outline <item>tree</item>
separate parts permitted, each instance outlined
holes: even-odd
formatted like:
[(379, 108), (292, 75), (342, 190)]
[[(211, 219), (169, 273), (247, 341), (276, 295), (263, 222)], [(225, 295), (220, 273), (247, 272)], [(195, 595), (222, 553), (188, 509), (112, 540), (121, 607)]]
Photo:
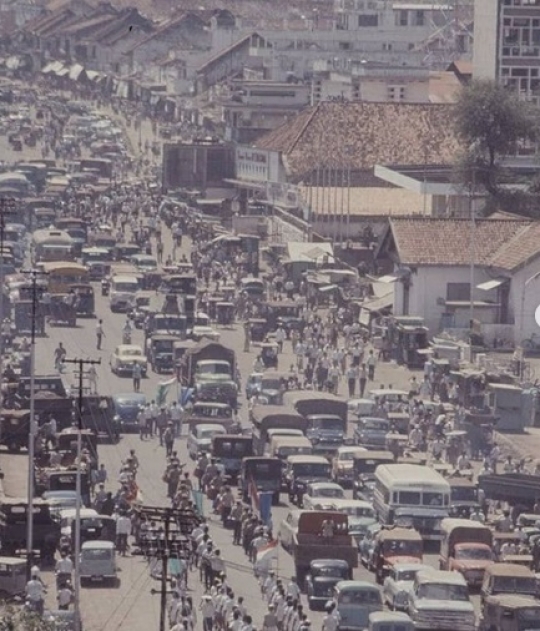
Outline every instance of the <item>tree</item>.
[(475, 180), (478, 184), (482, 184), (492, 196), (501, 196), (500, 180), (504, 172), (501, 164), (502, 158), (514, 152), (521, 142), (535, 140), (537, 136), (537, 110), (528, 103), (519, 100), (517, 96), (502, 86), (490, 80), (475, 80), (462, 90), (455, 108), (455, 120), (456, 130), (464, 145), (464, 154), (461, 161), (461, 170), (465, 177), (465, 181)]

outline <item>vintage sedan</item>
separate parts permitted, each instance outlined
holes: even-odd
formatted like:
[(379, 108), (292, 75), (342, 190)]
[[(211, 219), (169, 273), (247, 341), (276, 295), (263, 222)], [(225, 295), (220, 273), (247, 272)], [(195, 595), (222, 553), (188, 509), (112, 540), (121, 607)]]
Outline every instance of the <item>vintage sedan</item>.
[(118, 346), (117, 346), (110, 359), (110, 366), (112, 372), (119, 375), (124, 374), (131, 376), (134, 364), (140, 364), (142, 375), (145, 377), (148, 369), (147, 359), (141, 346), (132, 344), (123, 344)]
[(223, 425), (216, 423), (202, 423), (193, 426), (187, 440), (187, 448), (189, 456), (195, 460), (203, 452), (210, 452), (213, 437), (217, 435), (226, 434), (226, 429)]
[(310, 610), (314, 610), (323, 609), (326, 603), (332, 599), (335, 585), (340, 581), (350, 579), (352, 573), (348, 564), (345, 560), (331, 559), (321, 559), (311, 561), (308, 574), (305, 582), (308, 602)]
[(384, 602), (391, 610), (407, 611), (409, 603), (409, 593), (414, 581), (417, 571), (429, 569), (429, 566), (420, 563), (416, 564), (402, 563), (404, 564), (397, 564), (390, 569), (389, 574), (384, 580), (382, 593)]
[(314, 482), (307, 485), (303, 498), (303, 504), (305, 509), (314, 509), (318, 501), (329, 499), (344, 499), (345, 497), (343, 488), (338, 484), (331, 482)]
[(354, 477), (354, 455), (368, 450), (364, 447), (345, 445), (346, 446), (339, 447), (336, 454), (332, 460), (332, 477), (335, 482), (343, 486), (347, 485), (352, 486)]

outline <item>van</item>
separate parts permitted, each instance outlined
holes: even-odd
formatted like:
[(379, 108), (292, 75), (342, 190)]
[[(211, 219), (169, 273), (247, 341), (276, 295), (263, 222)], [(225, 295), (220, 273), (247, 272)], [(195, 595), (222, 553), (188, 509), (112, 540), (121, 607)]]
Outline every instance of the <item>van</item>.
[(341, 581), (334, 587), (334, 601), (337, 610), (340, 616), (340, 622), (339, 627), (340, 631), (362, 631), (369, 625), (369, 617), (371, 613), (383, 611), (383, 606), (381, 594), (377, 586), (366, 581)]
[(88, 581), (110, 581), (112, 585), (117, 586), (117, 572), (115, 550), (115, 546), (113, 542), (109, 541), (95, 540), (82, 543), (80, 557), (80, 578), (81, 586)]
[(111, 280), (110, 291), (110, 307), (112, 312), (125, 312), (132, 308), (135, 301), (135, 296), (140, 287), (138, 276), (132, 275), (114, 275)]
[(313, 447), (311, 442), (306, 436), (283, 436), (278, 435), (273, 437), (270, 444), (270, 451), (269, 455), (272, 457), (276, 457), (284, 461), (291, 455), (311, 455), (313, 452)]

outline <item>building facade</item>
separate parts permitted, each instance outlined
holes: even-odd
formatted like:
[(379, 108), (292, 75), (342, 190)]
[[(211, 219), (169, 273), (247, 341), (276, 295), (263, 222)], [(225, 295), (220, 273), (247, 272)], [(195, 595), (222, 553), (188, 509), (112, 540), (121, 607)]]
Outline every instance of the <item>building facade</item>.
[(474, 78), (485, 78), (495, 80), (517, 92), (521, 98), (540, 103), (540, 0), (476, 0), (475, 5), (474, 36)]

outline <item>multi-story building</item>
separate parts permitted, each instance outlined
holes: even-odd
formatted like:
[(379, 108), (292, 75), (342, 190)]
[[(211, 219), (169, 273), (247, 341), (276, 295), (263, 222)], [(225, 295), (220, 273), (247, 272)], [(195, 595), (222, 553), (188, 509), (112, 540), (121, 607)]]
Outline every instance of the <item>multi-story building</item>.
[(540, 0), (476, 0), (475, 5), (474, 36), (474, 66), (473, 71), (475, 78), (487, 78), (495, 80), (513, 89), (524, 99), (540, 102)]

